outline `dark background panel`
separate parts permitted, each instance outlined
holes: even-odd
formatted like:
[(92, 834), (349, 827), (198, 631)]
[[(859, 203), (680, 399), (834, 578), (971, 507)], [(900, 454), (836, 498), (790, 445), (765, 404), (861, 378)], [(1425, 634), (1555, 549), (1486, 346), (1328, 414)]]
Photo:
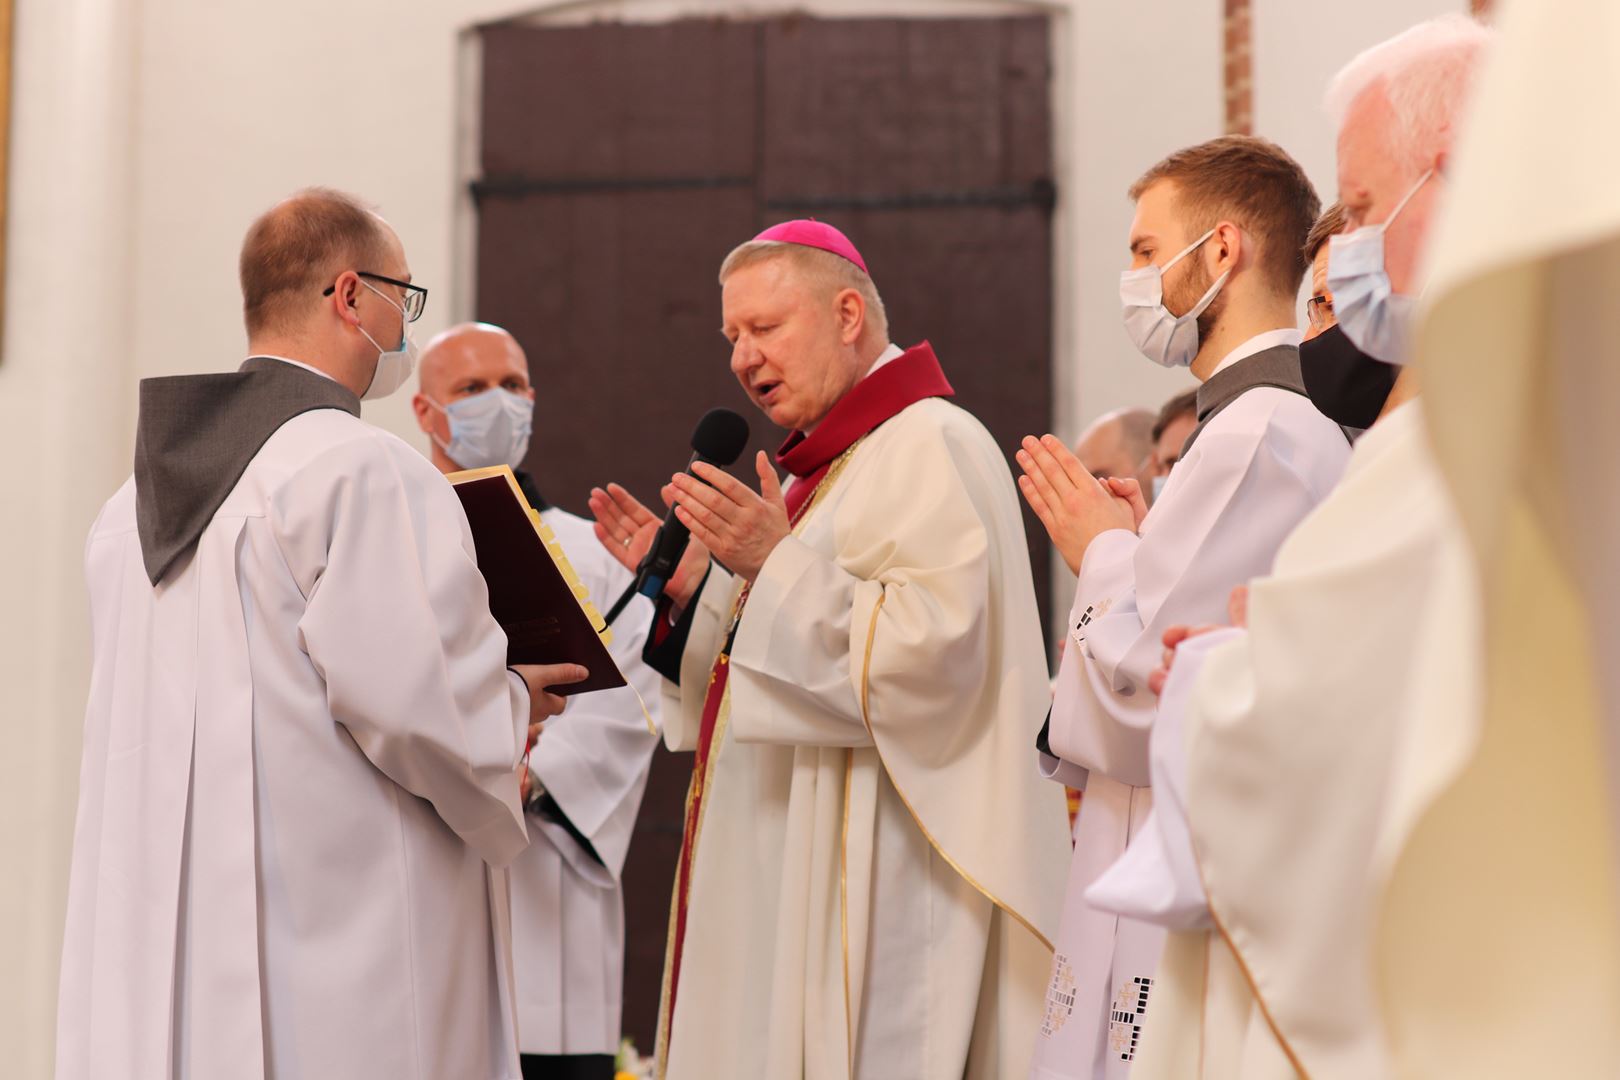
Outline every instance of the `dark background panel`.
[(483, 31), (483, 112), (482, 169), (486, 179), (519, 176), (555, 182), (572, 179), (633, 179), (752, 175), (755, 160), (757, 30), (754, 24), (710, 18), (651, 25), (595, 24), (581, 27), (543, 28), (503, 24)]
[(590, 488), (615, 479), (662, 514), (657, 491), (687, 459), (691, 432), (702, 412), (718, 404), (746, 415), (754, 432), (751, 448), (774, 449), (781, 439), (751, 405), (729, 369), (730, 348), (720, 333), (717, 268), (737, 235), (750, 236), (756, 217), (751, 191), (651, 191), (487, 198), (480, 215), (478, 318), (508, 328), (526, 348), (537, 395), (535, 429), (524, 465), (540, 480), (550, 500), (581, 514)]
[(761, 189), (766, 201), (817, 196), (880, 196), (1022, 187), (1050, 176), (1049, 79), (1044, 17), (1005, 19), (827, 21), (807, 18), (778, 19), (764, 23), (763, 102)]

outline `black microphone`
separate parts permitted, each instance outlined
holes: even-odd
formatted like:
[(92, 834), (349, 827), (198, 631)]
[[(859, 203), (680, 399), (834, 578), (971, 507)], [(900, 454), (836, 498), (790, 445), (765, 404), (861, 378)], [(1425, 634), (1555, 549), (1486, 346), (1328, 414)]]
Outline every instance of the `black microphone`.
[[(676, 568), (690, 540), (690, 532), (670, 508), (648, 552), (637, 569), (635, 579), (607, 614), (606, 621), (611, 624), (628, 604), (631, 598), (638, 594), (656, 600)], [(691, 438), (693, 453), (686, 470), (690, 472), (694, 464), (701, 461), (723, 468), (736, 462), (746, 447), (750, 434), (748, 422), (737, 413), (725, 408), (713, 408), (700, 419)]]

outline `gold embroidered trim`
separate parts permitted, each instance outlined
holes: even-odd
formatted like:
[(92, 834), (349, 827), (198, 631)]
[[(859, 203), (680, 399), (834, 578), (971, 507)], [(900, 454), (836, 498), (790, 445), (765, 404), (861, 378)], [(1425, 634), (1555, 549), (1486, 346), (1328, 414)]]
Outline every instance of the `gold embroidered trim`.
[[(885, 764), (884, 770), (917, 826), (931, 846), (958, 875), (996, 907), (1003, 911), (1032, 934), (1049, 951), (1054, 951), (1053, 943), (1035, 927), (1033, 923), (986, 888), (944, 849), (926, 826), (907, 795), (893, 779), (893, 774)], [(860, 697), (862, 718), (881, 764), (882, 755), (872, 730), (869, 709), (870, 671), (878, 619), (886, 599), (886, 591), (880, 594), (871, 616), (863, 666)]]
[(1205, 948), (1201, 998), (1199, 1011), (1198, 1076), (1200, 1080), (1208, 1074), (1205, 1066), (1207, 1045), (1206, 1041), (1208, 1026), (1208, 1006), (1212, 976), (1214, 937), (1206, 932), (1204, 936)]
[[(696, 873), (695, 852), (703, 824), (711, 805), (708, 795), (719, 756), (718, 750), (728, 725), (731, 700), (729, 680), (717, 712), (715, 726), (710, 746), (710, 755), (703, 773), (694, 772), (688, 791), (685, 816), (689, 817), (692, 800), (701, 794), (704, 800), (689, 838), (683, 837), (683, 852), (689, 842), (692, 853), (689, 860), (688, 901)], [(672, 965), (680, 892), (678, 866), (677, 879), (672, 895), (671, 917), (666, 947), (666, 960), (662, 983), (656, 1075), (662, 1080), (667, 1068), (668, 1043), (673, 1019), (668, 1007), (673, 974)]]
[(1216, 929), (1233, 955), (1254, 999), (1275, 1039), (1301, 1080), (1309, 1080), (1309, 1074), (1277, 1024), (1260, 990), (1251, 970), (1213, 905), (1208, 899), (1211, 895), (1207, 882), (1202, 861), (1195, 845), (1190, 845), (1193, 849), (1193, 861), (1199, 876), (1209, 913)]
[(800, 511), (793, 525), (793, 535), (798, 535), (813, 512), (826, 497), (834, 483), (846, 468), (856, 451), (866, 440), (867, 436), (862, 436), (853, 443), (831, 463), (827, 472)]
[(1211, 909), (1211, 915), (1217, 929), (1232, 953), (1271, 1032), (1301, 1080), (1309, 1080), (1310, 1075), (1277, 1024), (1266, 1002), (1250, 969), (1219, 916)]
[(853, 1078), (855, 1052), (852, 1002), (851, 995), (847, 865), (847, 848), (849, 836), (854, 754), (853, 749), (846, 749), (845, 787), (839, 877), (841, 930), (843, 965), (843, 982), (847, 1046), (849, 1061), (849, 1075)]
[[(695, 770), (688, 790), (683, 819), (689, 816), (694, 795), (701, 792), (706, 796), (689, 838), (683, 837), (683, 852), (690, 842), (688, 891), (696, 877), (696, 845), (711, 802), (707, 797), (728, 724), (731, 700), (731, 686), (729, 679), (717, 715), (706, 767), (701, 777)], [(666, 1076), (673, 1019), (669, 1006), (673, 974), (672, 967), (680, 895), (678, 870), (672, 896), (655, 1052), (655, 1076), (660, 1080)], [(792, 531), (797, 536), (811, 514), (825, 498), (832, 485), (845, 469), (856, 450), (866, 439), (862, 436), (835, 459), (795, 519)], [(740, 621), (747, 594), (746, 584), (739, 582), (731, 603), (731, 617), (726, 635), (728, 639)], [(847, 1024), (850, 1013), (848, 969), (847, 910), (844, 914), (845, 998)], [(848, 772), (846, 768), (845, 821), (845, 839), (847, 844), (848, 814)], [(727, 665), (730, 657), (720, 654), (714, 664)], [(711, 685), (715, 665), (711, 664)], [(851, 1043), (851, 1059), (853, 1064), (853, 1047)]]
[[(679, 905), (679, 869), (677, 864), (677, 875), (675, 884), (672, 888), (669, 923), (666, 939), (666, 952), (661, 981), (661, 993), (654, 1052), (656, 1080), (664, 1080), (667, 1072), (669, 1033), (672, 1016), (670, 1009), (670, 992), (672, 984), (672, 969)], [(688, 782), (687, 807), (690, 803), (694, 779)]]

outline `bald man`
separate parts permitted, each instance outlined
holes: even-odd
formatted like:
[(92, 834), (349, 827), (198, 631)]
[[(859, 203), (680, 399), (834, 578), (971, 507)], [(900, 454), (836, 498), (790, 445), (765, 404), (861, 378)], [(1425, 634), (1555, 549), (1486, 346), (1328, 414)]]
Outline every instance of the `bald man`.
[(1180, 460), (1188, 439), (1198, 424), (1197, 393), (1196, 388), (1176, 395), (1163, 405), (1151, 428), (1152, 449), (1148, 469), (1152, 478), (1151, 488), (1143, 490), (1150, 504), (1158, 498), (1171, 471)]
[(1145, 495), (1151, 492), (1154, 414), (1146, 408), (1118, 409), (1099, 418), (1083, 431), (1075, 446), (1075, 454), (1093, 476), (1137, 479)]
[[(658, 709), (659, 679), (640, 659), (652, 613), (650, 602), (637, 597), (636, 609), (617, 621), (610, 652), (633, 687), (584, 695), (548, 729), (530, 757), (529, 846), (511, 865), (519, 1047), (524, 1080), (612, 1080), (621, 1027), (624, 927), (621, 875), (657, 739), (636, 696)], [(528, 449), (535, 399), (525, 352), (509, 332), (494, 325), (472, 323), (446, 329), (423, 351), (419, 392), (412, 403), (419, 425), (432, 441), (431, 460), (443, 472), (505, 464), (513, 467), (526, 496), (555, 534), (594, 599), (599, 602), (623, 592), (633, 576), (596, 542), (591, 524), (548, 503), (532, 475), (517, 469)]]
[(409, 376), (415, 351), (408, 328), (426, 304), (395, 231), (351, 196), (314, 188), (271, 208), (249, 229), (239, 258), (249, 357), (236, 372), (148, 379), (142, 383), (133, 477), (104, 506), (85, 547), (93, 652), (60, 986), (56, 1074), (60, 1080), (171, 1076), (317, 1080), (381, 1077), (511, 1078), (519, 1067), (512, 1021), (508, 891), (502, 867), (527, 848), (518, 763), (540, 719), (563, 709), (543, 688), (585, 677), (577, 665), (507, 670), (507, 639), (493, 617), (460, 501), (404, 441), (360, 421), (360, 400), (392, 394)]

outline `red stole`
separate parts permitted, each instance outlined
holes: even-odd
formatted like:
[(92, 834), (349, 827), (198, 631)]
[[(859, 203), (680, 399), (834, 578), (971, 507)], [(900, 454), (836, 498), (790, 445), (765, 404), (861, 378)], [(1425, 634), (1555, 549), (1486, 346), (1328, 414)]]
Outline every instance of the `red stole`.
[[(844, 395), (810, 435), (795, 430), (777, 452), (777, 462), (795, 478), (783, 494), (791, 523), (797, 526), (835, 461), (859, 440), (910, 405), (929, 398), (955, 395), (930, 345), (925, 341), (865, 377)], [(701, 717), (699, 739), (686, 809), (683, 843), (678, 867), (672, 926), (668, 996), (665, 1008), (666, 1039), (673, 1020), (684, 942), (692, 868), (704, 796), (712, 777), (715, 734), (729, 678), (729, 652), (749, 590), (745, 584), (736, 603), (728, 636), (712, 667)]]

